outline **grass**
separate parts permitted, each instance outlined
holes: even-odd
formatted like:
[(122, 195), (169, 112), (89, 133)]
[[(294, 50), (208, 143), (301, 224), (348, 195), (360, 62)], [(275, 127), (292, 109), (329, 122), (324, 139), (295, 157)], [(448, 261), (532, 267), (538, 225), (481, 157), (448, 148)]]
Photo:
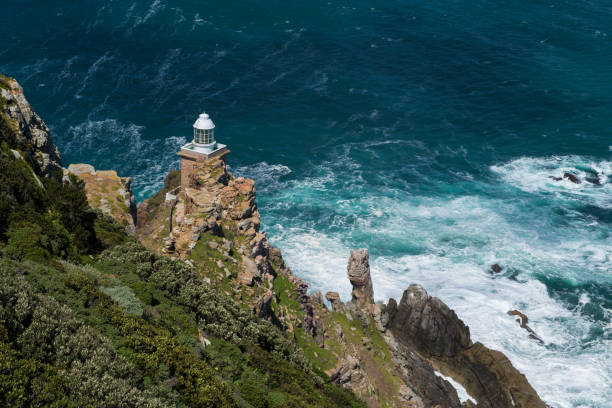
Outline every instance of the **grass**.
[(11, 80), (11, 78), (5, 76), (0, 74), (0, 88), (7, 89), (5, 90), (10, 90), (10, 88), (9, 84)]

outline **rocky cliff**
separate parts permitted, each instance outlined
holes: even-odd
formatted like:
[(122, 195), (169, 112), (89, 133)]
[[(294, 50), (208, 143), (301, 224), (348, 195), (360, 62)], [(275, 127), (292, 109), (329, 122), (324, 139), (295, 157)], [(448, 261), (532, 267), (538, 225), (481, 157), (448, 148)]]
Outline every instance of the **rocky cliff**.
[[(535, 391), (504, 355), (472, 340), (467, 326), (439, 299), (430, 297), (422, 287), (413, 284), (405, 291), (399, 304), (394, 300), (375, 303), (367, 248), (351, 251), (346, 274), (353, 287), (351, 299), (344, 304), (336, 292), (326, 293), (329, 309), (320, 291), (308, 294), (308, 284), (294, 275), (284, 261), (280, 250), (271, 245), (261, 229), (254, 181), (246, 178), (235, 178), (228, 172), (224, 161), (217, 158), (202, 163), (185, 186), (179, 187), (180, 175), (175, 172), (169, 174), (161, 191), (141, 204), (136, 216), (128, 179), (119, 178), (113, 171), (97, 171), (89, 165), (72, 165), (65, 171), (83, 180), (89, 204), (114, 218), (133, 232), (146, 247), (179, 263), (172, 267), (184, 275), (190, 289), (178, 298), (179, 304), (192, 305), (202, 301), (194, 287), (205, 284), (207, 296), (223, 296), (225, 312), (230, 309), (229, 298), (233, 301), (235, 316), (246, 306), (251, 317), (267, 320), (292, 338), (307, 360), (302, 367), (353, 391), (371, 407), (546, 407)], [(24, 174), (42, 189), (46, 188), (36, 174), (51, 176), (62, 171), (58, 150), (51, 141), (48, 129), (28, 105), (18, 84), (12, 80), (0, 77), (2, 127), (2, 140), (11, 144), (2, 148), (8, 162), (15, 158), (37, 164)], [(150, 261), (151, 265), (135, 267), (136, 274), (127, 274), (125, 279), (149, 305), (148, 319), (159, 317), (152, 295), (138, 291), (151, 282), (133, 280), (167, 264), (135, 248), (117, 251), (117, 259), (124, 259), (121, 251), (133, 253), (138, 262)], [(113, 294), (120, 303), (140, 304), (128, 287), (122, 286), (123, 293), (105, 285), (101, 290)], [(209, 323), (208, 329), (238, 342), (230, 332), (242, 322)], [(97, 276), (92, 283), (117, 280), (115, 267), (109, 276), (88, 269), (80, 275), (80, 284), (90, 276)], [(155, 283), (168, 290), (168, 302), (174, 292), (178, 293), (176, 277), (165, 275), (164, 280)], [(8, 226), (17, 255), (20, 233), (17, 222)], [(204, 348), (209, 342), (199, 327), (196, 331)], [(197, 309), (201, 315), (216, 318), (211, 309)], [(457, 389), (468, 391), (469, 399), (461, 401)], [(54, 217), (62, 211), (42, 211), (43, 217)], [(275, 347), (267, 337), (258, 346)], [(302, 361), (300, 355), (287, 353), (291, 361)], [(249, 329), (241, 335), (256, 337), (258, 332)], [(67, 216), (65, 225), (74, 227), (73, 218)], [(85, 208), (82, 218), (93, 221)], [(188, 324), (191, 317), (185, 316), (180, 326)], [(12, 207), (16, 198), (9, 196)], [(77, 228), (75, 234), (84, 235)]]
[(131, 191), (131, 178), (127, 177), (119, 177), (115, 171), (109, 170), (105, 171), (97, 170), (92, 166), (88, 164), (71, 164), (64, 172), (65, 176), (72, 174), (76, 176), (84, 182), (88, 201), (92, 207), (99, 209), (102, 213), (111, 216), (120, 224), (124, 226), (130, 235), (134, 235), (136, 230), (137, 216), (137, 208), (134, 196)]
[(16, 80), (0, 75), (0, 114), (6, 118), (12, 127), (14, 131), (16, 145), (27, 154), (32, 156), (37, 162), (42, 172), (46, 175), (57, 173), (61, 174), (62, 170), (62, 166), (59, 152), (56, 146), (52, 142), (49, 129), (44, 122), (32, 109), (25, 97), (22, 88)]
[[(250, 308), (257, 315), (272, 322), (292, 334), (315, 368), (326, 373), (333, 381), (351, 389), (372, 407), (459, 407), (463, 406), (492, 407), (545, 407), (536, 392), (503, 354), (472, 342), (468, 327), (440, 299), (429, 297), (422, 287), (413, 284), (406, 290), (399, 304), (392, 298), (387, 304), (375, 303), (367, 248), (351, 251), (346, 274), (353, 287), (351, 300), (345, 304), (334, 291), (325, 296), (332, 306), (329, 311), (320, 292), (307, 294), (308, 284), (294, 275), (285, 263), (280, 250), (269, 243), (265, 232), (260, 231), (260, 219), (253, 180), (233, 177), (227, 170), (224, 160), (212, 159), (201, 164), (184, 190), (179, 187), (177, 174), (169, 176), (164, 189), (154, 197), (142, 203), (139, 208), (138, 235), (142, 242), (159, 253), (181, 258), (201, 272), (202, 277)], [(454, 386), (444, 378), (451, 378), (467, 390), (470, 399), (461, 402)]]

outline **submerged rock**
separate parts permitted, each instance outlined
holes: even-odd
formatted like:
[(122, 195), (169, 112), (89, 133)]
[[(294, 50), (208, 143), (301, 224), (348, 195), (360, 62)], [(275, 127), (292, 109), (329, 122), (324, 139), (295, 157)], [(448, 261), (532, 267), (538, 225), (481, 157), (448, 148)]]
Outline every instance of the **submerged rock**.
[(600, 179), (597, 177), (589, 177), (585, 178), (585, 180), (590, 183), (596, 185), (601, 185)]
[(576, 176), (568, 172), (566, 172), (563, 174), (563, 178), (568, 180), (576, 184), (581, 184), (581, 183), (580, 179)]
[(520, 327), (524, 329), (529, 333), (529, 337), (537, 341), (541, 344), (544, 344), (544, 342), (541, 337), (540, 337), (527, 325), (528, 321), (528, 317), (520, 311), (516, 310), (512, 310), (507, 312), (508, 315), (513, 316), (518, 316), (519, 318), (515, 320), (520, 324)]
[(490, 267), (490, 271), (493, 273), (500, 273), (503, 269), (499, 264), (495, 263)]

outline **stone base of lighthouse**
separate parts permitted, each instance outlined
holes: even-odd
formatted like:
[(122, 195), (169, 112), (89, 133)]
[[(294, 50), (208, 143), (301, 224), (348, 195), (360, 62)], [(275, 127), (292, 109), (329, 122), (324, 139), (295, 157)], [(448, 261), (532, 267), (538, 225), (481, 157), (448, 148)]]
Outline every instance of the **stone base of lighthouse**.
[(226, 157), (229, 152), (226, 145), (217, 143), (214, 149), (208, 148), (202, 148), (193, 143), (189, 143), (181, 148), (178, 154), (181, 158), (180, 170), (181, 172), (181, 187), (184, 189), (189, 186), (190, 177), (194, 172), (197, 166), (201, 163), (213, 157), (225, 161)]

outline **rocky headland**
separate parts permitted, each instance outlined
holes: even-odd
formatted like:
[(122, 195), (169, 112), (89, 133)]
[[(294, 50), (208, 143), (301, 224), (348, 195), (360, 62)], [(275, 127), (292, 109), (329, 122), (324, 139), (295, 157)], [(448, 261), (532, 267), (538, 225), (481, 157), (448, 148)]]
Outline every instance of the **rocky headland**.
[[(284, 260), (281, 251), (269, 242), (266, 233), (262, 231), (254, 181), (244, 177), (235, 178), (228, 171), (224, 160), (217, 158), (203, 162), (190, 179), (188, 186), (180, 186), (180, 174), (173, 172), (166, 177), (164, 188), (135, 208), (129, 178), (122, 178), (112, 171), (97, 171), (90, 165), (72, 165), (63, 170), (58, 150), (53, 144), (47, 126), (31, 109), (16, 81), (2, 77), (0, 90), (3, 101), (0, 113), (11, 128), (2, 135), (14, 134), (14, 150), (25, 160), (35, 160), (42, 176), (65, 173), (65, 179), (74, 176), (83, 181), (89, 205), (112, 217), (150, 250), (180, 263), (215, 292), (232, 299), (239, 309), (247, 307), (258, 320), (265, 320), (288, 335), (299, 348), (314, 372), (352, 391), (371, 407), (428, 407), (537, 408), (546, 406), (526, 379), (501, 352), (489, 348), (471, 338), (469, 328), (442, 300), (429, 296), (424, 288), (415, 284), (405, 290), (400, 301), (375, 302), (375, 289), (371, 280), (368, 249), (351, 250), (346, 273), (353, 289), (350, 301), (343, 302), (337, 292), (308, 292), (308, 283), (294, 275)], [(204, 347), (210, 344), (207, 332), (199, 329), (191, 334)], [(199, 296), (190, 292), (181, 301)], [(141, 275), (153, 266), (136, 270)]]
[[(270, 244), (265, 232), (260, 231), (260, 215), (257, 208), (255, 182), (250, 179), (233, 177), (228, 171), (223, 160), (217, 158), (202, 163), (183, 192), (180, 188), (177, 175), (170, 175), (163, 190), (140, 205), (138, 235), (143, 243), (161, 254), (181, 258), (202, 272), (203, 277), (251, 308), (255, 314), (292, 333), (315, 367), (326, 373), (335, 382), (350, 388), (373, 407), (391, 406), (400, 407), (546, 407), (524, 377), (503, 354), (472, 340), (468, 328), (453, 311), (440, 300), (429, 296), (422, 286), (412, 285), (406, 289), (399, 303), (394, 299), (375, 303), (367, 248), (351, 251), (346, 274), (353, 287), (351, 300), (344, 304), (336, 292), (327, 292), (324, 297), (332, 306), (329, 310), (320, 291), (309, 294), (307, 282), (293, 275), (284, 261), (280, 250)], [(472, 400), (462, 403), (453, 385), (443, 377), (449, 377), (465, 388)]]

